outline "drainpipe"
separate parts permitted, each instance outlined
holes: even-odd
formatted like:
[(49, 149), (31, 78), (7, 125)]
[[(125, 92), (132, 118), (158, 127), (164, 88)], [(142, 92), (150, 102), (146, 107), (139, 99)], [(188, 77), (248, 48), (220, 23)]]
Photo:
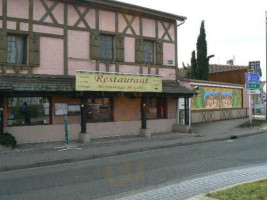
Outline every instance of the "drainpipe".
[[(179, 102), (179, 98), (177, 98), (177, 108), (176, 121), (176, 125), (180, 125), (180, 111)], [(179, 71), (178, 62), (178, 36), (177, 37), (177, 72), (176, 79), (177, 79), (176, 81), (178, 82), (178, 75)], [(185, 23), (185, 20), (183, 21), (179, 24), (177, 24), (177, 28)], [(177, 30), (177, 35), (178, 35), (178, 31)]]

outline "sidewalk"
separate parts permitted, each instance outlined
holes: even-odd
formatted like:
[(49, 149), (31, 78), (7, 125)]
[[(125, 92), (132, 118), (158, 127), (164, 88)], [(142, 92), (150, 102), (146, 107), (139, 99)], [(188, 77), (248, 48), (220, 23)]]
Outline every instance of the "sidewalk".
[(267, 127), (262, 129), (256, 128), (237, 128), (238, 125), (243, 123), (249, 119), (236, 119), (232, 120), (194, 124), (192, 127), (192, 133), (176, 133), (174, 132), (153, 134), (151, 139), (144, 138), (136, 136), (129, 136), (106, 138), (93, 138), (91, 144), (81, 144), (71, 140), (70, 146), (75, 146), (75, 148), (66, 150), (66, 145), (62, 142), (52, 142), (32, 144), (25, 144), (19, 145), (13, 150), (6, 151), (0, 150), (0, 172), (21, 169), (67, 163), (92, 159), (108, 157), (118, 155), (131, 153), (149, 150), (201, 143), (215, 141), (233, 139), (267, 132)]

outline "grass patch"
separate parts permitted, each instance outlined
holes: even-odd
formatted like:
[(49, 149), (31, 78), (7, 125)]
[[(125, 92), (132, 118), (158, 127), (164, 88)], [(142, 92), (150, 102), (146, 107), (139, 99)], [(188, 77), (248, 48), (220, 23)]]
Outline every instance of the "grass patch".
[(266, 125), (267, 125), (267, 120), (252, 120), (252, 124), (250, 126), (250, 122), (248, 121), (244, 123), (239, 125), (240, 128), (251, 127), (260, 127)]
[(257, 181), (256, 182), (248, 183), (229, 188), (228, 189), (212, 193), (209, 193), (205, 196), (216, 198), (220, 200), (267, 200), (267, 179), (263, 180)]

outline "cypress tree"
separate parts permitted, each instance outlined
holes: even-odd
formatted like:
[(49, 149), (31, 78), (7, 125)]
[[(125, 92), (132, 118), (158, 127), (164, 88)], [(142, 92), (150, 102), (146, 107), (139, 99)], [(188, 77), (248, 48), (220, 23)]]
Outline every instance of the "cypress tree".
[(200, 33), (197, 40), (197, 58), (196, 75), (196, 79), (203, 80), (208, 80), (209, 78), (209, 63), (207, 57), (207, 48), (206, 35), (205, 30), (204, 21), (202, 21), (200, 31)]
[(197, 67), (197, 62), (195, 52), (196, 51), (192, 51), (191, 64), (191, 72), (192, 74), (191, 75), (192, 79), (196, 79), (196, 77), (197, 71), (196, 73)]

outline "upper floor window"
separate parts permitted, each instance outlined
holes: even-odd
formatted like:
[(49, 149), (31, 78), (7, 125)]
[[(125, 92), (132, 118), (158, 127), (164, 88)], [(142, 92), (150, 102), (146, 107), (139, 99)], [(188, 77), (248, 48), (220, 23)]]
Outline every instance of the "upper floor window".
[(25, 36), (12, 35), (8, 35), (7, 38), (8, 42), (7, 43), (7, 63), (14, 64), (26, 64), (27, 53), (27, 37)]
[(145, 41), (143, 42), (144, 52), (144, 62), (147, 63), (154, 63), (154, 42), (152, 41)]
[(114, 36), (108, 35), (100, 35), (100, 58), (102, 59), (113, 60), (114, 58)]

